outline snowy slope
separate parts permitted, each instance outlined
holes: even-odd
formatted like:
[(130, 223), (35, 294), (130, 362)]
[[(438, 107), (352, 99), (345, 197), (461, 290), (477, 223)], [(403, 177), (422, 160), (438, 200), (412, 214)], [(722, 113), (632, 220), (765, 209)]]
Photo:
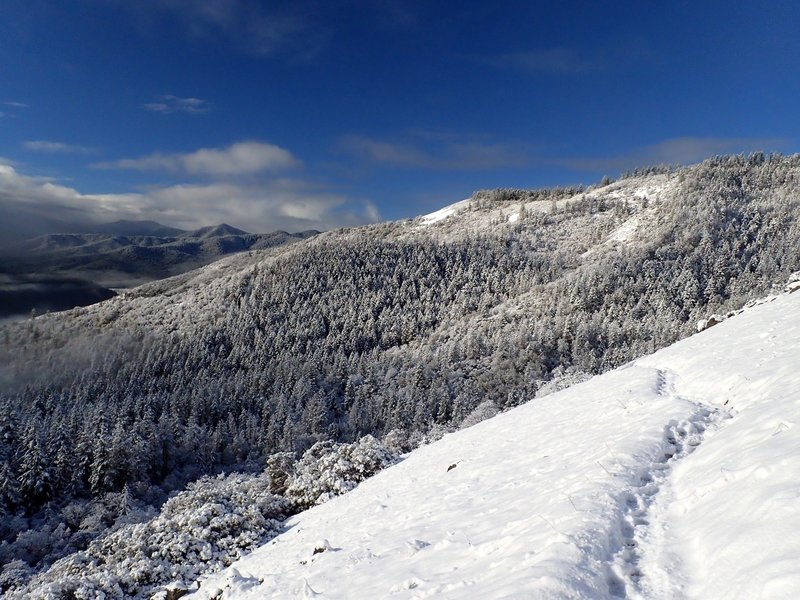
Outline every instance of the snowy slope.
[(286, 532), (227, 570), (207, 578), (190, 598), (517, 598), (800, 598), (800, 369), (799, 293), (778, 297), (655, 354), (561, 392), (544, 397), (413, 452), (404, 462), (373, 477), (354, 491), (290, 519)]
[(424, 225), (429, 225), (441, 221), (458, 212), (465, 209), (469, 205), (470, 199), (465, 199), (423, 216), (419, 217)]
[(442, 239), (455, 239), (481, 231), (495, 230), (500, 226), (518, 223), (523, 214), (551, 214), (555, 208), (563, 210), (572, 205), (588, 201), (603, 202), (610, 206), (624, 201), (632, 212), (627, 216), (600, 213), (593, 215), (595, 219), (614, 221), (614, 227), (606, 239), (590, 243), (592, 252), (617, 245), (635, 245), (640, 231), (647, 232), (658, 214), (658, 205), (673, 203), (676, 190), (680, 188), (680, 177), (678, 173), (666, 174), (654, 174), (623, 179), (604, 186), (593, 186), (575, 194), (561, 197), (557, 200), (505, 200), (501, 202), (484, 204), (479, 209), (475, 197), (450, 204), (434, 212), (406, 221), (406, 230), (395, 233), (399, 237), (418, 235), (434, 235)]

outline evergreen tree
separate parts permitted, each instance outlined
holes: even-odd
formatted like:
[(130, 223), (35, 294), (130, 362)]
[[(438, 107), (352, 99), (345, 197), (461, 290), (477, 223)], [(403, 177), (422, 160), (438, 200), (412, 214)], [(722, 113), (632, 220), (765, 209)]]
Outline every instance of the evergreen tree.
[(20, 498), (29, 513), (32, 513), (52, 498), (54, 489), (49, 457), (47, 453), (44, 437), (36, 426), (32, 422), (25, 430), (21, 439), (21, 455), (19, 465), (19, 473), (18, 477)]

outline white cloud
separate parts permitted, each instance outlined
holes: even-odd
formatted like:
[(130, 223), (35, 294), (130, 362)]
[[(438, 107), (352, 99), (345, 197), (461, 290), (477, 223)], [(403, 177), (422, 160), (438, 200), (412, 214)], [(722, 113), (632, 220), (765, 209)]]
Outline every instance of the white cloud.
[(24, 103), (13, 101), (7, 101), (3, 102), (0, 102), (0, 104), (14, 108), (28, 108), (28, 105)]
[(206, 113), (212, 110), (213, 104), (207, 100), (191, 97), (184, 98), (172, 95), (163, 95), (158, 97), (157, 101), (141, 105), (147, 110), (164, 114), (169, 114), (179, 112), (190, 114), (201, 114)]
[[(369, 222), (375, 215), (374, 208), (369, 204), (352, 204), (344, 197), (309, 188), (304, 182), (282, 181), (264, 185), (245, 186), (222, 183), (204, 185), (179, 185), (156, 189), (145, 193), (142, 199), (154, 219), (168, 222), (183, 228), (192, 228), (204, 224), (226, 222), (250, 231), (254, 230), (263, 231), (278, 229), (300, 230), (309, 229), (326, 229)], [(202, 221), (198, 220), (197, 215), (202, 215)]]
[(204, 148), (190, 153), (178, 154), (167, 154), (157, 153), (142, 157), (95, 164), (94, 168), (109, 169), (123, 169), (143, 171), (165, 171), (200, 176), (234, 176), (279, 171), (299, 166), (301, 163), (287, 150), (275, 145), (260, 142), (251, 141), (236, 143), (224, 148)]
[(94, 148), (60, 142), (40, 140), (25, 141), (22, 146), (28, 150), (40, 152), (53, 153), (80, 154), (89, 154), (96, 151)]
[(20, 173), (13, 166), (0, 164), (0, 198), (5, 228), (13, 227), (14, 215), (46, 214), (49, 219), (70, 222), (108, 222), (124, 219), (140, 220), (151, 219), (165, 224), (188, 229), (224, 222), (251, 232), (266, 232), (278, 229), (297, 231), (308, 229), (326, 229), (358, 225), (379, 220), (380, 216), (372, 203), (352, 200), (340, 195), (329, 193), (304, 181), (289, 179), (246, 185), (231, 183), (185, 184), (153, 188), (142, 192), (109, 194), (86, 194), (43, 178), (30, 177)]

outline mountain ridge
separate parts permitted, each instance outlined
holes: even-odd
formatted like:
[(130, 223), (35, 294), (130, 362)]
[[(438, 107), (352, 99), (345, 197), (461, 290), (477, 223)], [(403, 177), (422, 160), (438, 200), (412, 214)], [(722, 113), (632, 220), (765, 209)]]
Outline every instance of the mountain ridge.
[[(19, 527), (57, 527), (79, 511), (111, 506), (126, 488), (134, 506), (158, 508), (167, 495), (203, 475), (263, 469), (274, 460), (291, 462), (320, 443), (353, 443), (367, 434), (390, 440), (403, 452), (462, 425), (517, 405), (543, 391), (611, 369), (693, 333), (697, 321), (711, 314), (735, 311), (798, 269), (800, 156), (717, 157), (688, 168), (645, 170), (607, 185), (543, 190), (498, 189), (479, 192), (438, 219), (415, 219), (328, 232), (286, 247), (231, 255), (200, 269), (137, 287), (101, 304), (2, 327), (5, 345), (0, 347), (0, 418), (21, 443), (0, 448), (9, 482), (19, 481), (1, 499), (12, 514), (25, 502), (38, 515), (9, 529), (7, 553), (16, 558)], [(19, 473), (36, 473), (31, 446), (57, 458), (47, 471), (54, 478), (44, 490)], [(64, 545), (91, 534), (77, 523)], [(43, 556), (59, 556), (57, 544)]]

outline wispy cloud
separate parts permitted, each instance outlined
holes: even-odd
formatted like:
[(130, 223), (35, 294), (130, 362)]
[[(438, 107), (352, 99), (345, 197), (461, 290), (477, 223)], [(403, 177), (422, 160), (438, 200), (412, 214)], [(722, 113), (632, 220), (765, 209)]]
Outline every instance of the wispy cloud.
[(577, 50), (567, 47), (559, 47), (533, 51), (509, 53), (490, 58), (486, 61), (492, 66), (521, 69), (529, 72), (555, 74), (577, 74), (600, 69), (605, 67), (605, 60), (596, 55), (591, 57), (579, 54)]
[(142, 107), (147, 110), (163, 114), (179, 113), (183, 113), (195, 115), (210, 112), (213, 108), (213, 103), (202, 99), (191, 97), (184, 98), (172, 95), (161, 95), (156, 101), (143, 104)]
[(668, 139), (658, 143), (640, 147), (626, 153), (612, 156), (576, 157), (555, 159), (554, 164), (578, 171), (601, 172), (617, 172), (633, 168), (661, 164), (687, 164), (701, 161), (713, 155), (758, 151), (778, 151), (788, 146), (788, 140), (780, 138), (729, 138), (707, 137), (682, 137)]
[(608, 44), (589, 48), (580, 48), (576, 46), (560, 46), (545, 48), (539, 48), (505, 53), (492, 56), (482, 56), (477, 59), (479, 63), (497, 68), (514, 70), (532, 75), (571, 76), (584, 76), (630, 68), (638, 64), (647, 63), (653, 58), (646, 39), (635, 34), (623, 39), (617, 39)]
[(173, 28), (177, 24), (177, 30), (197, 43), (221, 42), (249, 54), (265, 57), (282, 53), (297, 58), (313, 56), (325, 43), (327, 36), (324, 20), (318, 17), (327, 6), (315, 0), (297, 0), (293, 2), (262, 2), (254, 0), (141, 0), (135, 3), (124, 0), (111, 0), (138, 18), (140, 24), (146, 29), (165, 24)]
[(0, 107), (8, 107), (4, 110), (0, 110), (0, 119), (5, 118), (16, 118), (16, 111), (19, 109), (23, 109), (28, 108), (28, 105), (20, 102), (12, 101), (0, 101)]
[(373, 162), (382, 163), (398, 166), (412, 167), (421, 166), (431, 163), (432, 159), (422, 151), (410, 145), (371, 138), (358, 135), (350, 135), (342, 138), (337, 147), (342, 151), (353, 156)]
[(412, 134), (412, 140), (395, 141), (378, 139), (357, 135), (344, 136), (337, 145), (340, 151), (365, 161), (396, 167), (444, 170), (476, 169), (483, 170), (523, 166), (529, 161), (524, 149), (508, 144), (500, 143), (490, 143), (480, 139), (472, 139), (468, 137), (444, 134), (423, 133)]
[(193, 152), (168, 154), (156, 153), (144, 157), (123, 159), (95, 164), (94, 168), (107, 169), (119, 169), (145, 171), (163, 171), (200, 176), (231, 176), (280, 171), (296, 167), (302, 164), (287, 150), (275, 145), (253, 141), (236, 143), (224, 148), (204, 148)]
[(49, 153), (78, 154), (90, 154), (96, 152), (95, 148), (84, 146), (64, 143), (62, 142), (41, 140), (25, 141), (22, 146), (27, 150)]
[(9, 165), (0, 165), (0, 212), (3, 216), (0, 230), (14, 228), (15, 220), (30, 219), (30, 215), (46, 215), (47, 219), (68, 222), (107, 222), (123, 219), (150, 219), (186, 229), (225, 222), (249, 231), (265, 232), (280, 229), (295, 231), (307, 229), (328, 229), (362, 224), (379, 220), (380, 216), (373, 204), (329, 192), (306, 181), (289, 179), (243, 184), (221, 182), (157, 187), (140, 192), (108, 194), (85, 194), (47, 179), (26, 176)]

